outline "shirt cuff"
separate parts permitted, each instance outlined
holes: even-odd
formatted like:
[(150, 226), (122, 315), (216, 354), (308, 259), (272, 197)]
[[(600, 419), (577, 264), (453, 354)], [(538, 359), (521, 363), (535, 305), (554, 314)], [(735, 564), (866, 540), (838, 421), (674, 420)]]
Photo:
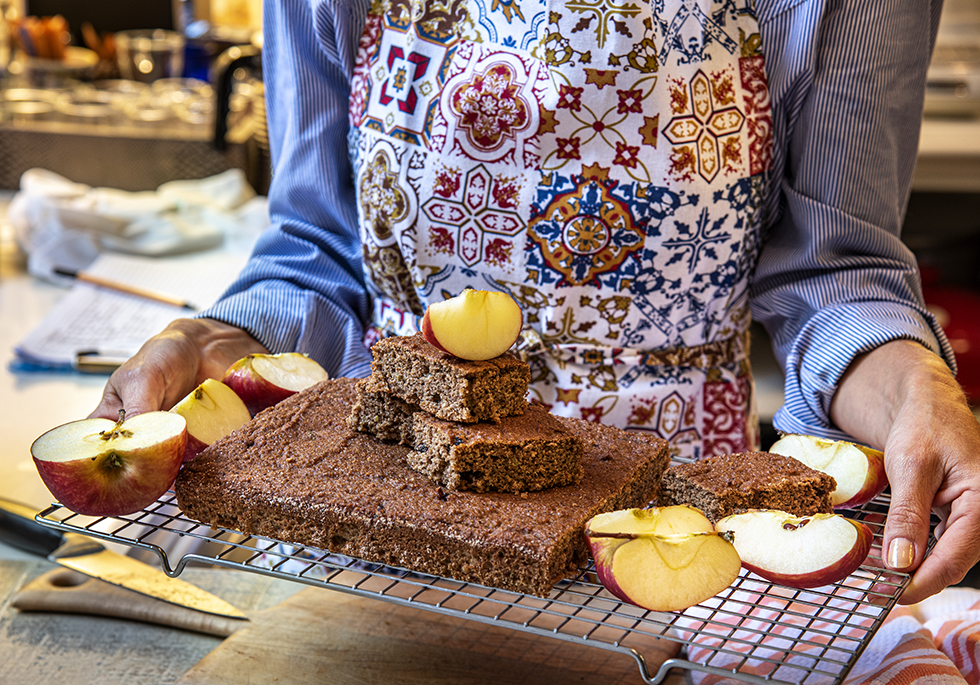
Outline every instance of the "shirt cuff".
[(856, 357), (893, 340), (905, 339), (918, 342), (943, 358), (955, 374), (956, 364), (952, 349), (941, 328), (931, 314), (896, 303), (882, 302), (865, 302), (858, 305), (826, 307), (811, 317), (796, 339), (786, 359), (785, 397), (783, 406), (774, 415), (774, 428), (785, 433), (798, 433), (833, 439), (850, 439), (848, 435), (832, 425), (829, 416), (829, 408), (841, 378)]
[(312, 291), (295, 287), (280, 280), (255, 284), (248, 288), (228, 295), (196, 316), (200, 318), (211, 318), (244, 329), (273, 353), (292, 352), (305, 353), (322, 365), (331, 377), (362, 377), (370, 374), (371, 353), (364, 345), (364, 332), (357, 319), (337, 304)]

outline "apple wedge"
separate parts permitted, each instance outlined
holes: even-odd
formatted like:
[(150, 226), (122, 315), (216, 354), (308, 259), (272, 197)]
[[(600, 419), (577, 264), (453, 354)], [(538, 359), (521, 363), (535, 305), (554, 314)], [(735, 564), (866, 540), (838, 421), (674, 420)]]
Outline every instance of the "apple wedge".
[(282, 353), (280, 354), (251, 354), (239, 360), (229, 367), (222, 379), (243, 401), (251, 416), (255, 416), (259, 412), (300, 391), (328, 378), (328, 374), (321, 365), (303, 353)]
[(423, 337), (437, 348), (462, 359), (476, 361), (491, 359), (504, 354), (518, 339), (523, 323), (523, 317), (520, 307), (508, 294), (502, 292), (467, 289), (455, 297), (429, 305), (425, 312), (420, 326)]
[(53, 496), (66, 507), (77, 513), (90, 516), (116, 516), (134, 513), (153, 503), (171, 487), (181, 466), (188, 437), (184, 417), (157, 410), (126, 419), (122, 411), (119, 422), (101, 418), (85, 419), (64, 424), (48, 431), (35, 440), (31, 447), (31, 454), (40, 477)]
[(835, 509), (856, 508), (873, 499), (883, 491), (888, 484), (882, 451), (844, 441), (837, 441), (812, 436), (789, 434), (776, 441), (770, 448), (770, 452), (794, 458), (812, 468), (831, 475), (837, 481), (837, 488), (830, 496)]
[(177, 403), (170, 411), (181, 416), (186, 420), (188, 437), (183, 461), (189, 461), (209, 445), (240, 427), (250, 420), (251, 416), (243, 401), (231, 388), (219, 381), (212, 379), (207, 379)]
[(728, 516), (718, 521), (715, 526), (716, 530), (733, 534), (735, 547), (746, 569), (771, 582), (795, 588), (811, 588), (838, 582), (853, 573), (866, 559), (872, 544), (873, 532), (866, 524), (835, 514), (818, 514), (802, 517), (776, 510), (758, 510)]
[(658, 508), (619, 510), (598, 515), (588, 522), (585, 529), (599, 579), (610, 592), (624, 601), (655, 611), (680, 611), (710, 598), (728, 587), (737, 578), (742, 563), (728, 536), (715, 531), (710, 522), (699, 510), (685, 505)]

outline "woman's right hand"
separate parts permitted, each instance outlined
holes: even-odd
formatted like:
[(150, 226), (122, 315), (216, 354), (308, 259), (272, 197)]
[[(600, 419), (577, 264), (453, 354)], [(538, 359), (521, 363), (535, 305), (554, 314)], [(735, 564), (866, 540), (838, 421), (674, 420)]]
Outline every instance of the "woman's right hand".
[(155, 410), (168, 410), (207, 378), (221, 379), (229, 365), (249, 354), (267, 352), (266, 348), (243, 329), (211, 319), (178, 319), (157, 335), (149, 339), (134, 356), (117, 369), (109, 378), (99, 405), (89, 416), (117, 420), (120, 409), (125, 409), (127, 417)]

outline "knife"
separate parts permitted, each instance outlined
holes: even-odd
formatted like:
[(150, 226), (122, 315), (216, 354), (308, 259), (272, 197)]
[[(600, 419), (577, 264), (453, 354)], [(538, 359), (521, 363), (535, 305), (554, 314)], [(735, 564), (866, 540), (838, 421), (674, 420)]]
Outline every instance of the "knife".
[(0, 498), (0, 541), (26, 552), (38, 555), (66, 567), (122, 588), (181, 607), (208, 614), (247, 621), (246, 615), (231, 604), (185, 581), (171, 577), (162, 571), (140, 561), (111, 551), (95, 540), (82, 535), (60, 532), (42, 525), (35, 520), (36, 511), (25, 505)]

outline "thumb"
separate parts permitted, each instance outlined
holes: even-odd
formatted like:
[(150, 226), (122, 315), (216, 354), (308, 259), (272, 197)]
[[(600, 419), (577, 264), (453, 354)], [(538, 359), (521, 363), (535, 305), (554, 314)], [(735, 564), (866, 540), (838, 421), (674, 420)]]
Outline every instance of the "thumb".
[(115, 420), (119, 418), (119, 411), (124, 410), (128, 419), (143, 413), (163, 409), (166, 388), (159, 382), (154, 382), (155, 378), (136, 373), (124, 365), (111, 376), (105, 387), (100, 403), (89, 417), (100, 417)]
[(88, 416), (88, 418), (104, 418), (112, 420), (118, 419), (119, 412), (123, 407), (122, 402), (114, 392), (110, 393), (107, 387), (103, 393), (102, 397), (99, 404)]
[(887, 567), (895, 571), (906, 572), (916, 569), (923, 560), (928, 542), (932, 501), (941, 481), (933, 482), (936, 474), (941, 476), (939, 468), (925, 469), (920, 465), (916, 466), (910, 459), (888, 455), (886, 461), (891, 497), (882, 546), (882, 559)]

